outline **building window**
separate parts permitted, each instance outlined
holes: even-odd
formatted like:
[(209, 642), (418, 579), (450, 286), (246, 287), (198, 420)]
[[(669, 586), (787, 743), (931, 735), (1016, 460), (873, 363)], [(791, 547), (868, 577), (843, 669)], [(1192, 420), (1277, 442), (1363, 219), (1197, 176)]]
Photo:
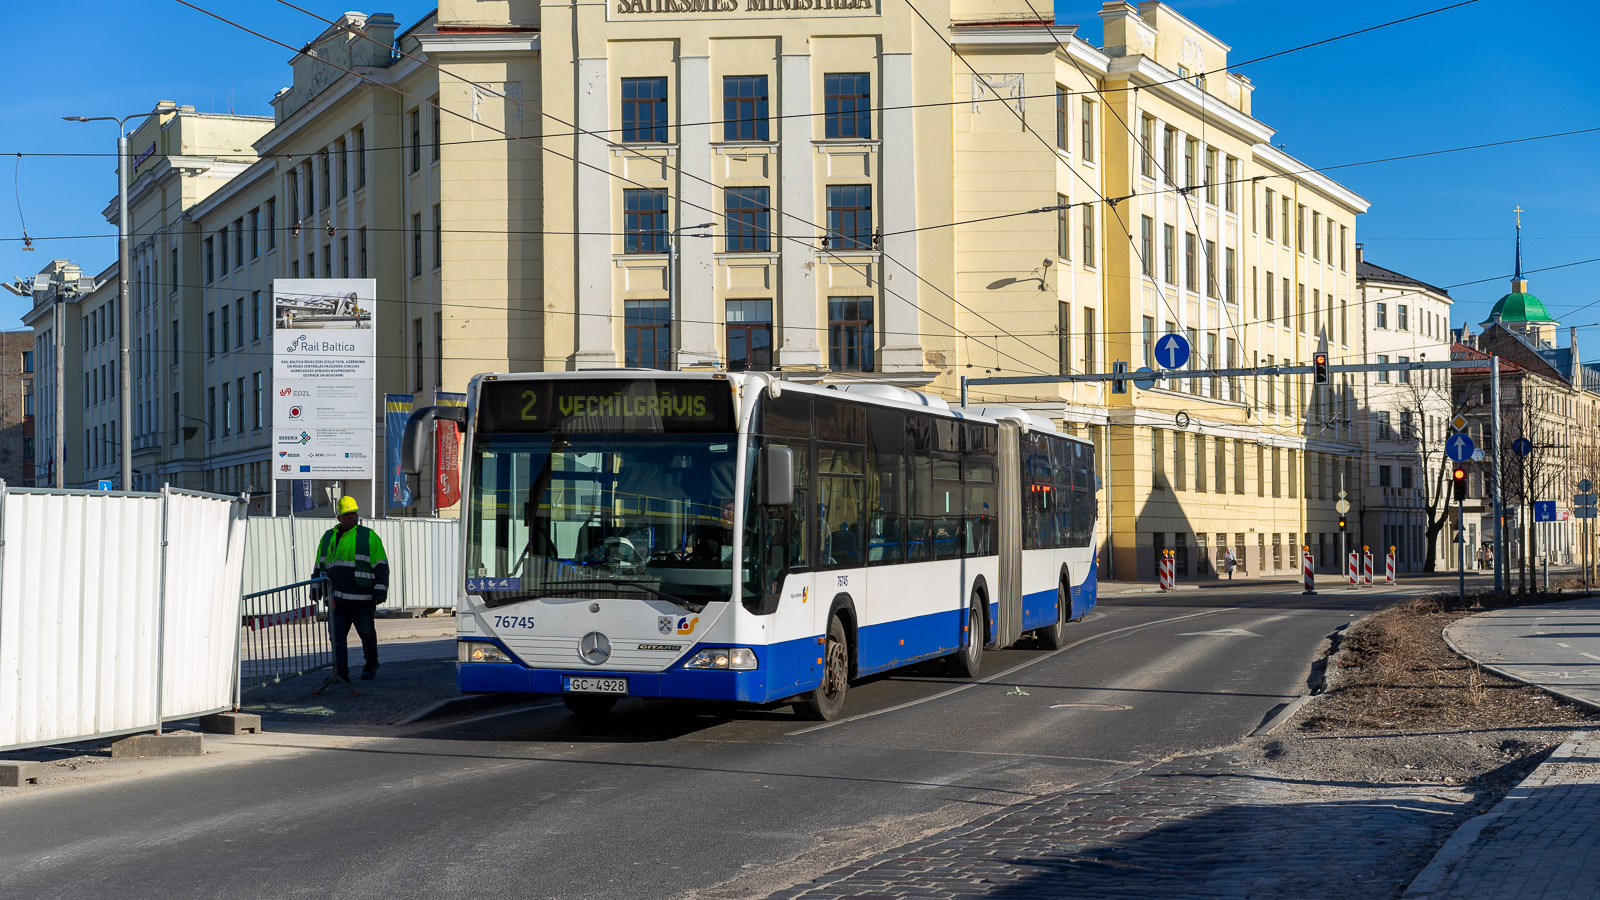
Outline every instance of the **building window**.
[(1070, 216), (1066, 197), (1058, 193), (1056, 215), (1057, 223), (1057, 249), (1059, 258), (1070, 261), (1070, 251), (1069, 228)]
[(34, 351), (23, 351), (21, 355), (21, 371), (24, 373), (34, 373)]
[(1072, 328), (1071, 317), (1071, 306), (1062, 302), (1058, 307), (1058, 374), (1066, 375), (1071, 373), (1072, 342), (1071, 337)]
[(1176, 284), (1176, 261), (1175, 228), (1171, 225), (1163, 225), (1163, 257), (1164, 280), (1170, 284)]
[[(1407, 384), (1411, 383), (1410, 372), (1407, 370), (1400, 370), (1397, 374), (1398, 383)], [(1397, 363), (1402, 365), (1410, 363), (1410, 356), (1397, 356)]]
[(1153, 276), (1154, 263), (1153, 258), (1153, 219), (1148, 216), (1141, 216), (1140, 227), (1140, 261), (1142, 274), (1147, 277)]
[(1083, 313), (1083, 330), (1081, 339), (1083, 347), (1083, 372), (1094, 373), (1097, 364), (1096, 343), (1095, 313), (1094, 309), (1084, 308)]
[(224, 303), (221, 307), (221, 340), (220, 344), (224, 353), (227, 352), (229, 345), (229, 307)]
[(1298, 205), (1296, 219), (1296, 244), (1295, 249), (1300, 253), (1305, 253), (1306, 247), (1305, 232), (1306, 224), (1305, 219), (1306, 207), (1303, 205)]
[(366, 149), (364, 129), (358, 128), (355, 132), (356, 146), (355, 150), (356, 156), (356, 185), (358, 189), (366, 185)]
[(1341, 271), (1347, 270), (1347, 260), (1348, 230), (1346, 226), (1340, 225), (1339, 229), (1340, 235), (1339, 258), (1339, 266)]
[(250, 223), (250, 241), (251, 245), (250, 254), (251, 259), (258, 258), (260, 253), (260, 242), (261, 212), (259, 207), (251, 210), (249, 215)]
[(236, 349), (240, 349), (244, 346), (245, 340), (245, 329), (244, 298), (241, 297), (236, 300), (235, 307), (236, 337), (235, 345)]
[(206, 238), (205, 243), (205, 283), (209, 284), (214, 280), (215, 274), (214, 243), (212, 238)]
[(1314, 261), (1320, 260), (1320, 236), (1321, 216), (1319, 212), (1313, 211), (1312, 218), (1311, 238), (1312, 250), (1311, 254)]
[(1397, 304), (1396, 309), (1396, 326), (1397, 330), (1404, 331), (1409, 330), (1409, 309), (1407, 304)]
[(726, 251), (731, 252), (751, 251), (766, 252), (771, 250), (770, 209), (769, 187), (752, 187), (748, 188), (730, 188), (725, 191), (725, 207)]
[(724, 76), (724, 141), (765, 141), (769, 139), (767, 76), (763, 75), (745, 76)]
[(229, 262), (229, 232), (227, 227), (220, 229), (217, 235), (217, 243), (220, 253), (220, 260), (219, 273), (226, 275), (230, 269)]
[(412, 254), (413, 258), (412, 275), (419, 276), (422, 272), (422, 256), (423, 232), (422, 217), (419, 212), (412, 215)]
[(1235, 183), (1238, 166), (1238, 160), (1228, 155), (1224, 163), (1224, 180), (1222, 187), (1225, 205), (1225, 209), (1230, 212), (1234, 212), (1236, 208), (1236, 187)]
[(1145, 316), (1142, 320), (1142, 341), (1144, 366), (1153, 369), (1155, 364), (1154, 357), (1154, 349), (1155, 325), (1153, 317)]
[(663, 77), (622, 78), (622, 142), (664, 142), (668, 141), (667, 106), (667, 78)]
[(433, 242), (433, 250), (432, 267), (436, 270), (442, 266), (442, 212), (440, 204), (434, 204), (432, 208)]
[(214, 356), (216, 352), (215, 335), (215, 324), (216, 312), (207, 312), (207, 356), (210, 357)]
[(772, 300), (729, 300), (727, 304), (726, 336), (727, 346), (727, 367), (729, 371), (770, 371), (772, 367), (773, 334), (772, 329)]
[(870, 77), (868, 73), (831, 73), (824, 76), (825, 109), (825, 137), (867, 139), (871, 138)]
[(254, 430), (260, 430), (263, 426), (263, 373), (257, 372), (252, 374), (252, 426)]
[(1387, 328), (1387, 304), (1383, 302), (1379, 302), (1375, 304), (1375, 324), (1377, 328)]
[(625, 301), (625, 366), (632, 368), (670, 369), (670, 303), (665, 300), (646, 300), (642, 301)]
[[(173, 248), (170, 253), (168, 294), (177, 292), (179, 284), (179, 256), (177, 248)], [(269, 201), (269, 210), (275, 209), (274, 201)], [(269, 230), (269, 242), (274, 239)]]
[(1163, 176), (1168, 185), (1174, 185), (1175, 153), (1175, 146), (1177, 139), (1177, 132), (1175, 128), (1169, 127), (1164, 130), (1163, 145)]
[(1380, 487), (1390, 487), (1392, 481), (1391, 466), (1381, 464), (1378, 468), (1378, 482)]
[(1083, 225), (1082, 229), (1083, 235), (1083, 251), (1082, 262), (1084, 266), (1093, 268), (1096, 264), (1094, 216), (1092, 208), (1086, 208), (1082, 217)]
[[(1380, 383), (1388, 383), (1390, 380), (1390, 373), (1384, 369), (1377, 372), (1377, 381)], [(1377, 361), (1379, 365), (1387, 365), (1390, 361), (1389, 355), (1384, 354), (1377, 354)]]
[(1405, 489), (1411, 489), (1414, 485), (1414, 476), (1413, 469), (1408, 466), (1400, 467), (1401, 482), (1400, 486)]
[(1224, 268), (1225, 280), (1225, 292), (1224, 297), (1228, 303), (1237, 303), (1236, 284), (1237, 253), (1235, 249), (1230, 247), (1225, 249), (1225, 264)]
[(872, 206), (871, 185), (832, 185), (827, 187), (828, 247), (832, 249), (872, 249), (874, 243), (872, 235)]
[(348, 234), (340, 236), (340, 277), (350, 277), (350, 263), (349, 240)]
[(1069, 117), (1068, 108), (1070, 94), (1063, 86), (1057, 85), (1055, 97), (1056, 137), (1056, 144), (1057, 148), (1064, 151), (1068, 150)]
[(1185, 233), (1185, 277), (1186, 286), (1189, 291), (1198, 291), (1197, 237), (1192, 233)]
[(367, 245), (366, 228), (361, 228), (358, 233), (359, 276), (364, 278), (368, 276)]
[(871, 297), (831, 297), (828, 302), (829, 314), (829, 368), (834, 371), (874, 372), (874, 352), (873, 301)]
[(208, 387), (207, 435), (209, 441), (216, 438), (216, 387)]
[(177, 391), (172, 394), (172, 431), (170, 439), (170, 443), (174, 445), (179, 443), (180, 434), (184, 426), (181, 420), (181, 404), (180, 395)]
[(1085, 99), (1082, 104), (1082, 118), (1081, 122), (1082, 142), (1082, 159), (1086, 162), (1093, 162), (1095, 158), (1094, 154), (1095, 138), (1095, 105), (1093, 101)]
[(414, 108), (409, 113), (410, 157), (410, 171), (414, 173), (420, 171), (421, 161), (421, 114), (420, 109)]
[[(275, 248), (277, 243), (276, 234), (277, 230), (276, 207), (276, 198), (269, 198), (266, 203), (267, 215), (266, 227), (267, 237), (267, 248), (270, 250)], [(173, 256), (174, 282), (176, 282), (177, 251), (173, 250)]]
[(1184, 185), (1192, 189), (1196, 184), (1196, 158), (1198, 151), (1198, 141), (1191, 138), (1185, 140), (1184, 163)]
[(661, 253), (667, 251), (667, 198), (664, 190), (642, 189), (628, 189), (624, 192), (624, 253)]
[(1204, 197), (1206, 203), (1215, 205), (1217, 196), (1215, 178), (1217, 151), (1208, 147), (1204, 152)]
[(320, 191), (322, 207), (326, 209), (331, 208), (333, 195), (332, 186), (332, 156), (329, 149), (325, 148), (319, 153), (320, 171)]
[(1141, 149), (1141, 174), (1145, 177), (1154, 177), (1154, 138), (1155, 122), (1154, 118), (1148, 115), (1142, 115), (1141, 122), (1140, 145)]
[(251, 309), (251, 341), (259, 341), (262, 336), (262, 315), (263, 311), (261, 293), (255, 290), (252, 294)]
[(419, 317), (413, 319), (412, 327), (414, 352), (414, 391), (422, 391), (424, 383), (424, 344), (423, 319)]
[(431, 160), (437, 162), (441, 157), (441, 120), (442, 112), (439, 106), (439, 98), (437, 95), (430, 100), (432, 108), (430, 112), (432, 130), (431, 139)]
[(1218, 284), (1216, 266), (1216, 246), (1214, 241), (1206, 240), (1205, 245), (1206, 291), (1208, 296), (1215, 298), (1218, 294)]
[(1265, 235), (1268, 240), (1274, 240), (1274, 224), (1275, 216), (1273, 206), (1274, 191), (1269, 188), (1265, 190), (1265, 213), (1264, 217), (1265, 227)]
[(232, 432), (232, 410), (230, 386), (225, 380), (222, 385), (221, 430), (221, 435), (225, 437)]

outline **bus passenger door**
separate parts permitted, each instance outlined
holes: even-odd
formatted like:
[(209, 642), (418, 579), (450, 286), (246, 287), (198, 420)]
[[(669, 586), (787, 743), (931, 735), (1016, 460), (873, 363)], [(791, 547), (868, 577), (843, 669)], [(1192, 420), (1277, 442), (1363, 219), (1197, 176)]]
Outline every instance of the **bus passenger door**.
[(999, 517), (997, 530), (998, 574), (997, 582), (992, 588), (998, 608), (998, 616), (994, 626), (996, 647), (1008, 647), (1020, 639), (1022, 622), (1022, 491), (1023, 472), (1019, 445), (1020, 427), (1015, 421), (1002, 419), (998, 423), (998, 469), (997, 482)]

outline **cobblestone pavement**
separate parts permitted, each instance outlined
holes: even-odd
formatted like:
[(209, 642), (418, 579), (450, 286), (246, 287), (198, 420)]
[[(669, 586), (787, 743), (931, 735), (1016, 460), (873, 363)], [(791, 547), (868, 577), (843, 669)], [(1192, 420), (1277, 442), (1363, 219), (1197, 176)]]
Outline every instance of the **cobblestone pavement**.
[(775, 898), (1091, 898), (1397, 898), (1433, 852), (1475, 808), (1474, 793), (1458, 786), (1293, 781), (1269, 770), (1249, 768), (1227, 751), (1162, 762), (1010, 808), (776, 894)]
[(1600, 734), (1588, 732), (1574, 735), (1488, 813), (1474, 819), (1456, 833), (1405, 894), (1411, 900), (1426, 898), (1600, 898), (1600, 797)]

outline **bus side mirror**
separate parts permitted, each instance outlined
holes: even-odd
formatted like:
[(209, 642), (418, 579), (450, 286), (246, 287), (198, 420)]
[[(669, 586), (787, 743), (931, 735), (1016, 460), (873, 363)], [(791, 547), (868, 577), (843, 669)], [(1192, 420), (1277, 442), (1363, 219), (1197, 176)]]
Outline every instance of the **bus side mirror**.
[(422, 472), (427, 440), (436, 418), (464, 424), (466, 417), (466, 408), (458, 406), (429, 406), (414, 410), (407, 421), (401, 445), (401, 470), (404, 474), (417, 475)]
[(761, 462), (764, 477), (765, 490), (762, 502), (768, 506), (787, 506), (793, 504), (795, 489), (793, 452), (789, 447), (763, 447)]

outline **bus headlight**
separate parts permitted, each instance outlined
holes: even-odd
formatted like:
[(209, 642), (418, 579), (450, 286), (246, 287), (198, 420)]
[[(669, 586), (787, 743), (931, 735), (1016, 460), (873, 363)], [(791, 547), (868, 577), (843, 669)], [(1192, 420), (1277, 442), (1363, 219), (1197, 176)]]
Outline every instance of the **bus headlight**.
[(684, 668), (693, 669), (724, 670), (754, 670), (757, 666), (756, 654), (748, 648), (720, 648), (703, 650), (697, 653), (684, 664)]
[(458, 662), (487, 663), (509, 663), (513, 661), (506, 653), (493, 644), (480, 641), (458, 642)]

